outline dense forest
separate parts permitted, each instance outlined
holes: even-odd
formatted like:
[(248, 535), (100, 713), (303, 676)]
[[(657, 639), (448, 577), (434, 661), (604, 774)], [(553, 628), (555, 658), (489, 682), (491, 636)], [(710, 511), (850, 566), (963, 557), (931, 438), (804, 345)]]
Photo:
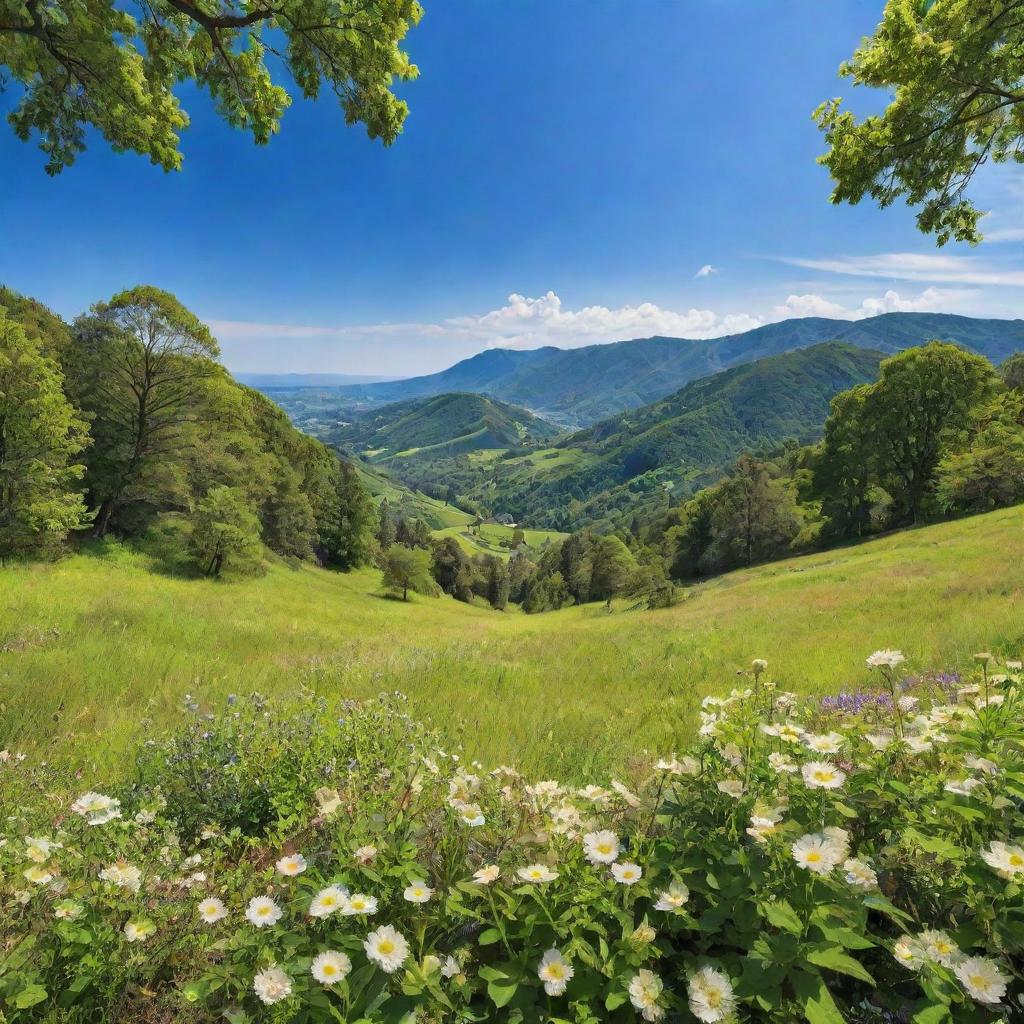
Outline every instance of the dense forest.
[(281, 410), (261, 394), (235, 382), (220, 363), (218, 346), (207, 327), (167, 292), (144, 285), (121, 292), (68, 324), (37, 302), (0, 289), (0, 558), (56, 555), (69, 538), (118, 536), (144, 545), (170, 569), (211, 574), (258, 571), (266, 550), (287, 558), (319, 561), (345, 570), (368, 562), (372, 556), (374, 508), (354, 469), (323, 444), (295, 429)]

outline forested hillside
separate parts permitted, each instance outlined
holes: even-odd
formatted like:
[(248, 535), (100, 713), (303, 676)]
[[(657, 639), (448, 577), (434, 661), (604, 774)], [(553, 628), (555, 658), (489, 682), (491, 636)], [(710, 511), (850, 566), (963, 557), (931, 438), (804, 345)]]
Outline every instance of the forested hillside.
[(37, 302), (0, 288), (0, 557), (56, 554), (68, 539), (85, 535), (129, 537), (157, 554), (168, 571), (214, 574), (259, 572), (266, 550), (291, 559), (315, 559), (347, 569), (366, 563), (370, 555), (376, 514), (355, 469), (318, 441), (293, 428), (284, 412), (260, 393), (236, 383), (219, 362), (218, 344), (205, 326), (170, 294), (151, 287), (137, 287), (115, 295), (69, 325)]
[(488, 350), (440, 373), (401, 381), (338, 388), (339, 399), (351, 402), (389, 402), (456, 391), (478, 392), (518, 405), (565, 426), (586, 426), (630, 408), (646, 405), (678, 390), (687, 383), (731, 367), (773, 355), (834, 340), (889, 354), (933, 338), (956, 342), (998, 363), (1024, 347), (1024, 320), (997, 320), (931, 313), (891, 313), (856, 321), (835, 320), (813, 317), (786, 320), (738, 334), (707, 340), (658, 337), (567, 349)]

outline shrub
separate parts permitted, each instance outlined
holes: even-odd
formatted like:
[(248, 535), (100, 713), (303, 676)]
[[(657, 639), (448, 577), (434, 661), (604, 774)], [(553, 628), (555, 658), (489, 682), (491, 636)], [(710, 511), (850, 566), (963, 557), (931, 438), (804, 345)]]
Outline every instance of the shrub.
[(190, 721), (142, 751), (135, 781), (115, 796), (62, 797), (71, 779), (43, 766), (6, 758), (1, 803), (5, 832), (0, 859), (0, 910), (6, 925), (0, 964), (0, 1006), (9, 1021), (158, 1019), (296, 1022), (505, 1021), (792, 1021), (986, 1024), (1021, 1014), (1020, 966), (1024, 945), (1024, 854), (1020, 803), (1024, 796), (1024, 728), (1017, 661), (996, 672), (990, 655), (981, 655), (970, 674), (901, 677), (902, 654), (885, 650), (869, 658), (882, 684), (874, 691), (806, 703), (773, 685), (764, 662), (755, 662), (741, 689), (704, 700), (699, 738), (689, 752), (660, 759), (647, 776), (580, 787), (554, 781), (526, 782), (513, 768), (467, 765), (407, 716), (399, 696), (335, 709), (307, 697), (283, 706), (252, 697), (214, 715), (189, 706)]

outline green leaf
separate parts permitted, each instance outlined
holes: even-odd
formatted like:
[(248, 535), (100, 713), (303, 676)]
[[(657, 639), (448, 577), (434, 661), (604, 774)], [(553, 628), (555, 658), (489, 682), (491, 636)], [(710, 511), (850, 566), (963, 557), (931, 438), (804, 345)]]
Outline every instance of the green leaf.
[(481, 932), (477, 940), (479, 945), (488, 945), (496, 943), (501, 940), (501, 935), (497, 928), (488, 928)]
[(791, 905), (785, 900), (777, 900), (772, 902), (761, 904), (759, 909), (761, 913), (773, 926), (790, 932), (794, 934), (800, 934), (803, 929), (803, 923)]
[(916, 1013), (912, 1019), (913, 1024), (947, 1024), (953, 1020), (948, 1006), (940, 1003), (941, 1004), (933, 1004)]
[(625, 1003), (628, 997), (626, 992), (619, 990), (610, 992), (605, 1001), (605, 1007), (609, 1012), (613, 1011)]
[(790, 978), (799, 1000), (805, 1017), (809, 1024), (846, 1024), (843, 1016), (836, 1005), (828, 988), (820, 976), (799, 971), (792, 971)]
[(503, 981), (490, 981), (488, 984), (488, 994), (496, 1007), (501, 1008), (505, 1007), (512, 999), (515, 995), (519, 984), (513, 981), (505, 980)]
[(913, 918), (908, 914), (898, 908), (883, 896), (876, 894), (870, 894), (863, 897), (863, 904), (867, 907), (884, 913), (895, 920), (907, 923), (913, 923)]
[(48, 995), (46, 989), (42, 986), (36, 983), (30, 983), (15, 996), (13, 1000), (13, 1005), (18, 1009), (25, 1009), (36, 1005), (46, 1000)]
[(815, 965), (846, 974), (873, 985), (875, 981), (868, 971), (855, 959), (847, 954), (838, 945), (809, 950), (805, 955), (807, 960)]

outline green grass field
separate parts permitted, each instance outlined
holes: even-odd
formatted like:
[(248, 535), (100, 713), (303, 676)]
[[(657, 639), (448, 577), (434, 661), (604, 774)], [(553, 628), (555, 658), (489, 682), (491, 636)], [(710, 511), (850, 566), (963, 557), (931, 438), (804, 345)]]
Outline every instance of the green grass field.
[(1024, 508), (893, 535), (855, 547), (737, 572), (691, 589), (678, 607), (656, 612), (587, 606), (536, 616), (471, 607), (446, 599), (417, 598), (407, 604), (380, 597), (378, 573), (367, 570), (346, 576), (311, 568), (275, 567), (262, 579), (231, 583), (171, 578), (150, 571), (144, 556), (114, 545), (53, 564), (0, 570), (0, 745), (92, 759), (116, 772), (121, 752), (155, 723), (174, 722), (184, 692), (214, 702), (233, 692), (297, 693), (303, 688), (333, 696), (364, 696), (398, 688), (410, 695), (413, 714), (429, 718), (489, 764), (506, 761), (533, 773), (571, 777), (618, 767), (644, 751), (669, 752), (689, 734), (702, 695), (729, 689), (752, 657), (766, 657), (783, 686), (806, 692), (829, 692), (870, 682), (862, 659), (878, 646), (900, 647), (919, 668), (962, 667), (977, 648), (1018, 656), (1024, 651), (1024, 583), (1018, 559), (1024, 551)]
[[(433, 531), (435, 537), (454, 537), (465, 552), (471, 555), (489, 554), (507, 558), (512, 554), (510, 548), (501, 542), (510, 540), (515, 532), (513, 528), (496, 524), (482, 524), (478, 527), (461, 525)], [(555, 542), (568, 535), (557, 531), (529, 529), (523, 528), (523, 533), (528, 547), (540, 548), (547, 543)]]

